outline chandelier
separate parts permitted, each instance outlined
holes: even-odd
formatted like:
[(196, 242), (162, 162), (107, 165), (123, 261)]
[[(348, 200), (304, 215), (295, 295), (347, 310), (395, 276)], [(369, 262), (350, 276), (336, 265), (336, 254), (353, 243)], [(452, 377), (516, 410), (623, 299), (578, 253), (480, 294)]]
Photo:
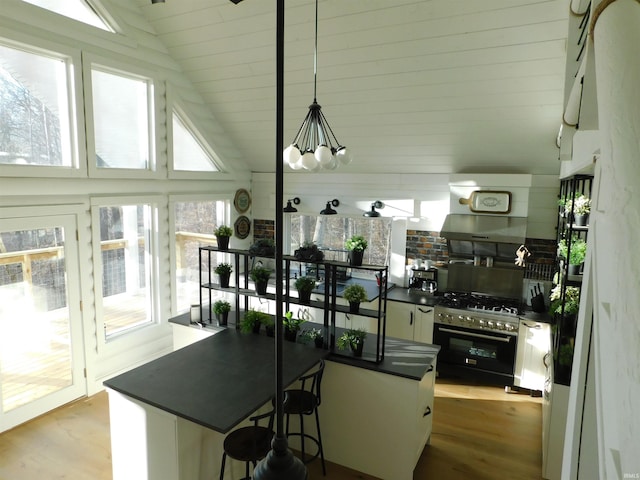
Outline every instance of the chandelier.
[(284, 163), (288, 165), (294, 170), (305, 170), (314, 172), (322, 169), (333, 170), (337, 168), (339, 164), (349, 164), (352, 159), (352, 153), (338, 141), (321, 110), (321, 106), (317, 102), (316, 96), (317, 74), (318, 12), (318, 0), (316, 0), (315, 25), (314, 72), (314, 99), (302, 124), (292, 143), (283, 152)]

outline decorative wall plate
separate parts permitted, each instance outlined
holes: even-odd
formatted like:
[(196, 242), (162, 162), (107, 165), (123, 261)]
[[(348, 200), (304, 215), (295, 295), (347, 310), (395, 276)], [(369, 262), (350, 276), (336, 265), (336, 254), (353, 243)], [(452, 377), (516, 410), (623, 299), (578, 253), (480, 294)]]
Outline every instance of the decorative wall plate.
[(244, 189), (238, 189), (235, 195), (234, 201), (234, 205), (238, 213), (244, 213), (248, 211), (251, 205), (251, 197), (248, 191)]
[(467, 204), (472, 212), (485, 213), (491, 213), (506, 214), (510, 212), (511, 208), (511, 192), (505, 191), (499, 191), (479, 190), (471, 193), (468, 199), (460, 198), (459, 201), (460, 204)]
[(248, 217), (244, 216), (239, 216), (234, 224), (234, 228), (235, 236), (240, 239), (244, 239), (248, 237), (251, 227), (251, 223)]

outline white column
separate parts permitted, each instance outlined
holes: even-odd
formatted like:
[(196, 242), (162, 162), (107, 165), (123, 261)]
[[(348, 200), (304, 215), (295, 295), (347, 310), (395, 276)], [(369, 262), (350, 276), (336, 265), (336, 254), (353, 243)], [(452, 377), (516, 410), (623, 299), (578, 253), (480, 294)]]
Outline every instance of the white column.
[(599, 177), (595, 218), (589, 235), (595, 235), (594, 250), (594, 336), (599, 362), (596, 366), (596, 392), (600, 478), (640, 478), (640, 352), (640, 255), (638, 248), (640, 225), (640, 2), (636, 0), (603, 0), (596, 8), (593, 21), (593, 31), (601, 153), (597, 166)]

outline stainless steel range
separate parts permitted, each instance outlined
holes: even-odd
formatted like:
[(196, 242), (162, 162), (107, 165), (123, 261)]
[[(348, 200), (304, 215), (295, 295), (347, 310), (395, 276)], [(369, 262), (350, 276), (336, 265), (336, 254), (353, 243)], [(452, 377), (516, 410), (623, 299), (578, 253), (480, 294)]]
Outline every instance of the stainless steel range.
[(434, 343), (441, 346), (438, 362), (440, 373), (467, 376), (488, 382), (509, 385), (513, 384), (519, 322), (520, 306), (518, 300), (473, 293), (455, 292), (446, 292), (435, 308)]

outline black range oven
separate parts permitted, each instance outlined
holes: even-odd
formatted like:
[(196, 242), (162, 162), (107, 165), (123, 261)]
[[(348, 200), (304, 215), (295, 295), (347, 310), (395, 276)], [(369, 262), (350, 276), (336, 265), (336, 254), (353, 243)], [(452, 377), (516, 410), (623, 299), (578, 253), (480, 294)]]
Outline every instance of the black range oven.
[(441, 374), (452, 374), (505, 385), (512, 385), (514, 377), (514, 370), (519, 322), (517, 315), (517, 307), (487, 306), (488, 300), (484, 297), (475, 296), (470, 299), (474, 302), (481, 297), (484, 305), (464, 302), (448, 302), (446, 297), (435, 309), (435, 316), (433, 342), (441, 347), (438, 357), (438, 369)]

